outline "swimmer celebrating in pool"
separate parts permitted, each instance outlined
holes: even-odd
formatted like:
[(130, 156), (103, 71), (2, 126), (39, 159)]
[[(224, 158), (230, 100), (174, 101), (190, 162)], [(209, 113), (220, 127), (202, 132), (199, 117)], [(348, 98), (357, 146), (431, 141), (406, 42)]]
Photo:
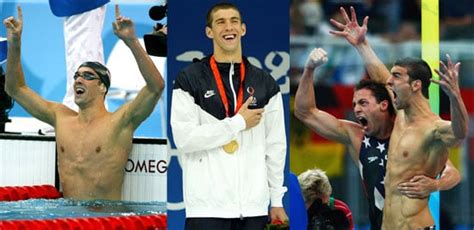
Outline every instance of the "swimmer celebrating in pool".
[(142, 74), (146, 84), (139, 92), (135, 99), (127, 103), (112, 113), (107, 111), (104, 105), (105, 96), (110, 85), (110, 74), (106, 67), (97, 62), (86, 62), (81, 65), (74, 76), (75, 103), (80, 107), (78, 113), (59, 103), (47, 101), (31, 90), (25, 83), (21, 62), (21, 37), (23, 26), (22, 9), (18, 6), (18, 20), (11, 16), (3, 21), (7, 31), (8, 49), (5, 91), (12, 97), (33, 116), (55, 127), (56, 133), (56, 144), (58, 155), (59, 175), (64, 197), (83, 200), (97, 199), (120, 200), (124, 175), (124, 168), (132, 148), (133, 132), (152, 112), (164, 88), (164, 80), (150, 58), (140, 44), (136, 36), (133, 22), (128, 18), (121, 16), (117, 5), (115, 9), (116, 20), (113, 24), (114, 32), (131, 50)]

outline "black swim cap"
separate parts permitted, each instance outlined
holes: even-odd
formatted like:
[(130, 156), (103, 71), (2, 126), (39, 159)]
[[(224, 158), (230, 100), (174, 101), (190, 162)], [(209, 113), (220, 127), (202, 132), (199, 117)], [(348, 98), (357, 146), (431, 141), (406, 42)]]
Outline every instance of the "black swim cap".
[(108, 69), (104, 65), (99, 62), (85, 62), (79, 66), (78, 69), (82, 67), (88, 67), (92, 69), (96, 72), (99, 77), (101, 82), (106, 86), (106, 91), (105, 93), (106, 95), (110, 86), (110, 73)]

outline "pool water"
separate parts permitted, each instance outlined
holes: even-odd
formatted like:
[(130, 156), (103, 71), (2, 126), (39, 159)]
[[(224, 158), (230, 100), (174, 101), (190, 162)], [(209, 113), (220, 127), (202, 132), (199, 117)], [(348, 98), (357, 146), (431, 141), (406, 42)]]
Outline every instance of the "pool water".
[(150, 215), (161, 214), (166, 214), (166, 202), (140, 202), (118, 201), (97, 200), (89, 201), (79, 201), (61, 198), (59, 199), (33, 199), (21, 201), (5, 202), (0, 202), (0, 220), (49, 219), (75, 217), (89, 217), (112, 216)]

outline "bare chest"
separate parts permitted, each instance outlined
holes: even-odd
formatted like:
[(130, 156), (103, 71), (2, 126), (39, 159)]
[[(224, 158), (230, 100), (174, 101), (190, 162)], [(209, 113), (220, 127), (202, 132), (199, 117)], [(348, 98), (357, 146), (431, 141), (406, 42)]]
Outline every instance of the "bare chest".
[(420, 173), (425, 169), (430, 161), (433, 143), (433, 133), (434, 127), (428, 123), (421, 123), (409, 125), (404, 125), (399, 123), (395, 125), (391, 136), (388, 156), (387, 175), (390, 178), (397, 178), (402, 180), (412, 176), (411, 174)]
[(60, 160), (76, 162), (95, 161), (110, 158), (111, 153), (115, 155), (127, 152), (131, 148), (127, 146), (131, 144), (131, 136), (128, 141), (123, 140), (123, 135), (113, 122), (108, 120), (102, 120), (86, 124), (65, 120), (58, 123), (56, 127), (56, 132), (57, 148)]
[(389, 158), (391, 160), (403, 162), (406, 161), (411, 161), (426, 152), (428, 146), (430, 141), (429, 132), (423, 127), (416, 126), (406, 127), (396, 126), (393, 131), (391, 137), (390, 141)]
[(56, 132), (57, 138), (57, 142), (65, 147), (72, 148), (93, 148), (93, 145), (98, 144), (103, 144), (110, 136), (110, 132), (107, 127), (107, 124), (93, 123), (95, 124), (75, 124), (71, 122), (64, 122), (57, 125)]

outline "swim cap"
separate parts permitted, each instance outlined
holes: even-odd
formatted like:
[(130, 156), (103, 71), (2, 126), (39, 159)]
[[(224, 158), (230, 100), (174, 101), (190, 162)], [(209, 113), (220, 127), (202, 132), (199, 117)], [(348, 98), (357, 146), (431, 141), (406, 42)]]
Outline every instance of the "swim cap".
[(98, 62), (85, 62), (79, 66), (78, 69), (82, 67), (88, 67), (92, 69), (96, 72), (99, 77), (101, 81), (105, 85), (107, 90), (106, 91), (105, 93), (106, 95), (110, 86), (110, 73), (108, 69), (102, 64)]

